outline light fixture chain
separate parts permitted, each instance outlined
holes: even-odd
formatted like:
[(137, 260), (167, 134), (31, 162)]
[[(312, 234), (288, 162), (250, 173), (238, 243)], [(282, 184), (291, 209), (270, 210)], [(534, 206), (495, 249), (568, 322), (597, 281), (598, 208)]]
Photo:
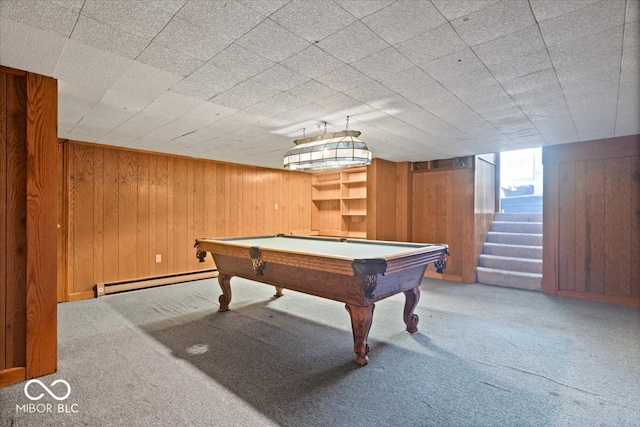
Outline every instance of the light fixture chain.
[(348, 131), (349, 125), (349, 116), (347, 116), (346, 119), (346, 124), (345, 131)]

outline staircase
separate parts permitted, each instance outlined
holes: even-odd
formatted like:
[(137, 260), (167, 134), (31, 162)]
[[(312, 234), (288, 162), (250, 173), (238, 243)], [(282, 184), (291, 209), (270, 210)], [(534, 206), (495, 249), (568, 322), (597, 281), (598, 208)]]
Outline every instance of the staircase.
[(541, 290), (542, 276), (542, 214), (506, 213), (497, 213), (491, 226), (477, 269), (477, 281), (481, 283), (530, 290)]

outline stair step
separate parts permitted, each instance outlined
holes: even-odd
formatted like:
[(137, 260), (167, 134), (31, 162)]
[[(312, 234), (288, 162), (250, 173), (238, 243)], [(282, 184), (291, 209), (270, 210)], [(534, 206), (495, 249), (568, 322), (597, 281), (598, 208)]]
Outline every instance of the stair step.
[(519, 258), (542, 259), (542, 246), (537, 246), (515, 245), (495, 243), (485, 243), (483, 246), (483, 254), (502, 256), (509, 256)]
[(477, 278), (479, 283), (514, 288), (540, 291), (542, 288), (542, 274), (509, 271), (482, 267), (477, 267)]
[(527, 222), (543, 222), (542, 214), (528, 213), (496, 213), (494, 219), (496, 221), (504, 221)]
[(542, 260), (508, 257), (482, 254), (484, 255), (480, 255), (478, 266), (488, 268), (518, 272), (522, 272), (542, 274)]
[(542, 223), (538, 222), (526, 222), (504, 221), (493, 221), (491, 225), (491, 231), (504, 232), (519, 233), (538, 234), (542, 234)]
[(515, 245), (534, 246), (542, 246), (542, 234), (516, 233), (498, 232), (490, 231), (487, 236), (487, 242), (494, 243), (498, 243)]

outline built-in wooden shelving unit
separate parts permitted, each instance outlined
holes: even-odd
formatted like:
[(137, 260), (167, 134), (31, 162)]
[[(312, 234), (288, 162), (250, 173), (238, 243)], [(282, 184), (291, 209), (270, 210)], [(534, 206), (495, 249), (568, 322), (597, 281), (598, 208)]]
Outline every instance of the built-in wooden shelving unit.
[(366, 219), (367, 215), (367, 168), (355, 168), (339, 171), (317, 174), (312, 177), (312, 199), (314, 206), (312, 222), (317, 231), (317, 235), (363, 238), (367, 237)]

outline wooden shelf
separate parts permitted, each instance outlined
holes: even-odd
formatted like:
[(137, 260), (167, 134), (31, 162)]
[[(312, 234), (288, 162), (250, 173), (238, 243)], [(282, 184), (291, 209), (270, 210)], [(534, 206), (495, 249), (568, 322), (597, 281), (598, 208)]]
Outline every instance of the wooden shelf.
[(345, 236), (359, 238), (366, 238), (367, 174), (367, 168), (355, 168), (336, 172), (337, 171), (315, 174), (312, 179), (312, 201), (314, 202), (313, 227), (318, 229), (320, 235)]
[(312, 198), (312, 201), (316, 202), (317, 201), (338, 201), (342, 199), (338, 197), (327, 197), (325, 198)]
[(313, 182), (312, 187), (319, 188), (334, 187), (338, 187), (340, 184), (340, 182), (334, 182), (330, 181), (328, 182), (322, 182), (314, 183)]

